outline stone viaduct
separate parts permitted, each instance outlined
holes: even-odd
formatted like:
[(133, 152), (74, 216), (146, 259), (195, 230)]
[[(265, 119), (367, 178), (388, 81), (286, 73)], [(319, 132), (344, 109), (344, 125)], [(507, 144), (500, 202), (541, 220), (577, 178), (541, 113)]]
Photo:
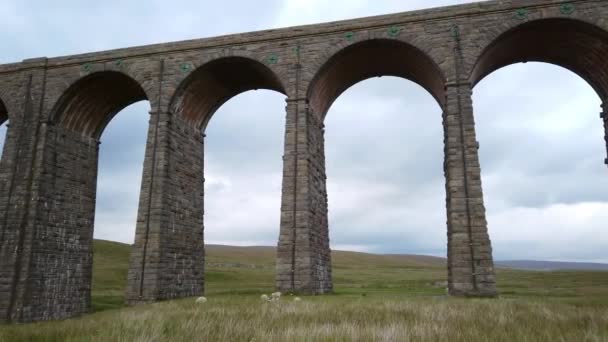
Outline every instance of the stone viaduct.
[[(413, 80), (431, 93), (443, 110), (447, 217), (449, 294), (457, 296), (496, 296), (491, 243), (487, 230), (471, 96), (475, 83), (499, 68), (516, 62), (537, 61), (561, 65), (584, 78), (605, 102), (608, 97), (608, 0), (501, 0), (321, 24), (138, 47), (63, 57), (27, 59), (19, 63), (0, 65), (0, 122), (10, 122), (0, 165), (0, 322), (23, 322), (66, 318), (90, 311), (92, 244), (99, 140), (103, 130), (116, 113), (131, 103), (147, 99), (151, 108), (135, 240), (128, 275), (127, 301), (131, 304), (200, 295), (204, 292), (203, 185), (204, 130), (209, 119), (224, 102), (242, 92), (259, 88), (277, 91), (286, 96), (283, 184), (275, 284), (280, 291), (321, 294), (332, 291), (324, 149), (324, 116), (335, 99), (351, 85), (368, 78), (388, 74)], [(597, 122), (608, 130), (608, 107)]]

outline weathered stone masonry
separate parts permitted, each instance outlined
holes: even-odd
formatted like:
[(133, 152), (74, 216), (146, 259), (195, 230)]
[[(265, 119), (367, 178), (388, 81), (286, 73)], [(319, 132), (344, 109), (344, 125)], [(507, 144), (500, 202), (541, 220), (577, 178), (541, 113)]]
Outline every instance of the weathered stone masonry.
[[(203, 165), (205, 128), (217, 109), (236, 94), (255, 89), (270, 89), (286, 95), (283, 182), (275, 284), (280, 291), (320, 294), (332, 291), (324, 144), (324, 118), (335, 99), (351, 85), (371, 77), (387, 75), (408, 78), (428, 90), (443, 109), (448, 249), (448, 293), (460, 296), (496, 296), (491, 245), (486, 222), (472, 100), (473, 87), (488, 74), (510, 63), (533, 61), (549, 62), (570, 69), (585, 79), (606, 102), (608, 90), (608, 2), (599, 0), (515, 0), (493, 1), (330, 23), (52, 58), (39, 58), (0, 66), (0, 122), (10, 121), (0, 167), (0, 321), (21, 322), (66, 318), (90, 311), (92, 243), (99, 144), (104, 128), (117, 112), (133, 102), (147, 100), (151, 106), (135, 240), (130, 261), (126, 299), (132, 304), (199, 295), (204, 292)], [(608, 134), (608, 117), (602, 109), (602, 118)]]

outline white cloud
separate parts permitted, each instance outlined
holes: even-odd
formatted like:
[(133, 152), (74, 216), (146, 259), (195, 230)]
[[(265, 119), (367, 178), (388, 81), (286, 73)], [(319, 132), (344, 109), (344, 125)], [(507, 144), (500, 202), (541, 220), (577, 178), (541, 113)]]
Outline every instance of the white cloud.
[(491, 237), (494, 243), (495, 258), (510, 259), (547, 259), (560, 261), (597, 261), (608, 262), (608, 257), (605, 253), (605, 247), (608, 243), (608, 235), (605, 230), (605, 223), (608, 219), (608, 203), (580, 203), (572, 205), (557, 204), (544, 208), (526, 208), (516, 207), (498, 214), (488, 216)]
[(332, 245), (332, 250), (343, 251), (350, 251), (366, 253), (373, 253), (374, 248), (371, 246), (362, 244), (358, 245), (348, 244), (336, 244)]

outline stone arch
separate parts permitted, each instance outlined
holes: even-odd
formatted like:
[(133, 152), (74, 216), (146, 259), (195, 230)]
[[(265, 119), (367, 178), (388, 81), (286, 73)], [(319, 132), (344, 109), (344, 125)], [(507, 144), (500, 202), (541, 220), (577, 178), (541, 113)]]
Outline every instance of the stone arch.
[[(438, 64), (421, 49), (403, 40), (390, 37), (388, 31), (372, 38), (357, 34), (345, 36), (343, 46), (308, 65), (304, 73), (306, 93), (288, 101), (283, 183), (283, 202), (282, 211), (281, 231), (278, 249), (277, 272), (277, 286), (280, 290), (319, 294), (333, 292), (329, 238), (328, 202), (325, 154), (325, 133), (324, 118), (335, 100), (346, 90), (355, 84), (376, 76), (395, 76), (413, 81), (429, 92), (443, 109), (446, 101), (445, 77)], [(297, 246), (305, 240), (293, 232), (306, 226), (307, 231), (302, 230), (314, 244), (315, 248), (311, 249), (307, 245)], [(303, 259), (308, 259), (307, 265), (297, 262)], [(360, 41), (355, 36), (361, 36)]]
[(604, 101), (608, 96), (608, 61), (605, 57), (608, 53), (608, 32), (598, 26), (579, 19), (563, 18), (544, 18), (523, 23), (511, 28), (500, 34), (487, 45), (476, 60), (469, 76), (472, 86), (474, 86), (485, 77), (495, 71), (505, 66), (520, 62), (543, 62), (557, 65), (572, 71), (587, 81)]
[(50, 113), (50, 121), (63, 127), (68, 130), (80, 133), (85, 136), (99, 139), (106, 126), (117, 113), (129, 105), (150, 98), (142, 86), (134, 79), (124, 73), (116, 71), (101, 71), (92, 73), (73, 82), (61, 96)]
[[(61, 230), (63, 235), (56, 243), (69, 245), (70, 248), (54, 250), (54, 260), (60, 260), (61, 269), (56, 270), (47, 264), (49, 276), (56, 285), (55, 293), (45, 292), (40, 296), (52, 298), (45, 301), (51, 304), (60, 302), (67, 308), (56, 316), (76, 314), (91, 311), (91, 282), (93, 262), (92, 256), (96, 206), (98, 197), (97, 190), (99, 163), (99, 143), (102, 133), (115, 115), (129, 105), (150, 98), (140, 82), (122, 71), (107, 70), (93, 72), (74, 80), (61, 91), (48, 114), (49, 125), (44, 125), (42, 130), (45, 134), (44, 158), (49, 161), (45, 164), (43, 180), (49, 186), (44, 195), (49, 205), (45, 226)], [(61, 298), (55, 299), (57, 293), (61, 293)], [(69, 241), (80, 241), (70, 245)], [(140, 200), (140, 207), (145, 203)]]
[[(353, 85), (368, 78), (383, 76), (393, 76), (402, 77), (417, 83), (431, 93), (442, 108), (445, 101), (445, 78), (439, 66), (430, 56), (414, 45), (400, 40), (384, 38), (375, 38), (373, 39), (364, 39), (340, 49), (332, 55), (326, 58), (322, 66), (318, 68), (307, 89), (307, 94), (312, 110), (323, 117), (340, 94)], [(383, 56), (381, 61), (376, 56)]]
[(574, 17), (552, 16), (518, 23), (493, 34), (491, 39), (486, 39), (478, 55), (473, 58), (471, 68), (465, 76), (470, 80), (471, 89), (491, 74), (500, 69), (516, 63), (537, 62), (551, 64), (568, 70), (585, 80), (594, 90), (598, 96), (604, 103), (604, 112), (600, 114), (604, 123), (606, 146), (608, 150), (608, 117), (605, 104), (608, 97), (608, 61), (605, 57), (608, 53), (608, 31), (594, 23), (588, 18), (583, 19)]
[(227, 101), (238, 94), (251, 90), (262, 89), (272, 90), (287, 95), (286, 88), (278, 75), (271, 69), (258, 60), (248, 57), (234, 55), (218, 57), (200, 66), (181, 82), (170, 103), (170, 112), (180, 115), (183, 119), (197, 129), (204, 130), (213, 114)]

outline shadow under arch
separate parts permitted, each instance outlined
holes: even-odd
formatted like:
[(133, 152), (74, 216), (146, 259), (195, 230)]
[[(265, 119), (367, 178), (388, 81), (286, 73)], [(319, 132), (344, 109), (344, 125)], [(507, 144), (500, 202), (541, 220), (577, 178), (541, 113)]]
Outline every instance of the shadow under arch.
[(95, 139), (99, 139), (105, 128), (115, 115), (123, 109), (132, 104), (144, 100), (148, 100), (148, 96), (140, 84), (132, 78), (123, 73), (114, 71), (103, 71), (93, 73), (78, 80), (69, 87), (60, 98), (51, 113), (51, 121), (56, 123), (67, 129)]
[(2, 99), (0, 97), (0, 125), (2, 125), (6, 122), (7, 122), (9, 118), (8, 115), (8, 110), (5, 105)]
[(560, 18), (534, 20), (517, 26), (505, 32), (489, 44), (477, 59), (470, 75), (470, 80), (473, 87), (489, 74), (505, 66), (521, 62), (543, 62), (560, 66), (569, 70), (580, 76), (590, 84), (602, 99), (608, 99), (608, 36), (608, 32), (592, 24), (580, 20)]
[(401, 77), (412, 81), (423, 87), (432, 95), (442, 108), (445, 101), (445, 78), (438, 65), (426, 54), (416, 47), (402, 41), (389, 39), (369, 39), (346, 47), (329, 58), (316, 74), (309, 85), (307, 93), (312, 109), (317, 113), (324, 117), (333, 103), (346, 89), (359, 82), (373, 77), (388, 76)]
[(204, 131), (210, 119), (217, 110), (232, 97), (247, 91), (261, 89), (273, 90), (286, 95), (286, 89), (276, 73), (264, 64), (252, 58), (237, 56), (231, 56), (213, 60), (199, 67), (181, 83), (170, 103), (170, 110), (174, 113), (180, 113), (183, 119), (195, 127)]

